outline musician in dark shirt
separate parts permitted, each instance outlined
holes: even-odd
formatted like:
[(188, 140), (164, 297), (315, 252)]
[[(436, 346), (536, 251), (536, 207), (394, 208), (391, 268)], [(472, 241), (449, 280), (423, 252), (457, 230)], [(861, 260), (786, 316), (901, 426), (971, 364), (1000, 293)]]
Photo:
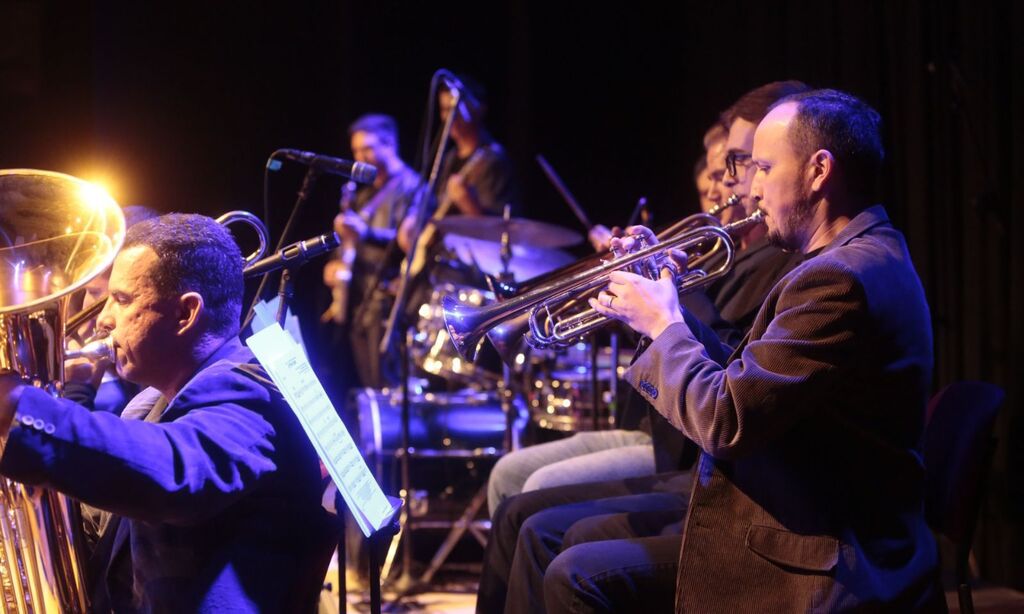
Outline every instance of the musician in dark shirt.
[[(482, 87), (467, 78), (461, 78), (464, 85), (457, 105), (451, 91), (443, 88), (438, 97), (441, 122), (446, 121), (450, 113), (455, 112), (450, 134), (452, 146), (445, 156), (436, 185), (436, 207), (433, 217), (438, 218), (453, 214), (469, 216), (501, 215), (506, 204), (513, 206), (513, 214), (518, 210), (519, 193), (511, 162), (502, 146), (494, 140), (484, 124), (487, 108)], [(416, 228), (416, 216), (413, 211), (403, 223), (399, 233), (399, 245), (408, 253)]]

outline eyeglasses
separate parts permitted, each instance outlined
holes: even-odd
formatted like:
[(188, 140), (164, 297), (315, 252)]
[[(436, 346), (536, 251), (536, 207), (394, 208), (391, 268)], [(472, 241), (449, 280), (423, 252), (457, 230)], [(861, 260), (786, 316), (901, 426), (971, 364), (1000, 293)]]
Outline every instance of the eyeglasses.
[(744, 171), (749, 167), (752, 162), (752, 156), (750, 153), (739, 151), (730, 151), (726, 157), (726, 168), (730, 176), (734, 178), (738, 178), (738, 167), (742, 167)]

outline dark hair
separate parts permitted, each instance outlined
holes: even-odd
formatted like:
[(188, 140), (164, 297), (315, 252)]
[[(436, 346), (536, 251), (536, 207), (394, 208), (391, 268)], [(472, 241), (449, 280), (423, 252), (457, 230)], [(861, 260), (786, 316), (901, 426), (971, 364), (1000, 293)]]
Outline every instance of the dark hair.
[(875, 195), (884, 155), (880, 131), (881, 118), (878, 112), (865, 102), (852, 95), (833, 89), (820, 89), (789, 96), (781, 100), (776, 105), (791, 102), (797, 103), (796, 114), (789, 127), (788, 136), (797, 154), (805, 158), (820, 149), (828, 150), (834, 158), (848, 192), (871, 200)]
[(162, 296), (180, 295), (186, 292), (197, 292), (202, 296), (205, 308), (211, 319), (210, 332), (223, 337), (235, 336), (238, 332), (244, 289), (243, 272), (243, 259), (239, 248), (228, 229), (211, 218), (199, 215), (174, 213), (142, 221), (128, 229), (123, 247), (144, 246), (153, 250), (159, 259), (150, 274), (150, 281)]
[(720, 140), (725, 140), (728, 136), (728, 126), (720, 119), (716, 121), (708, 128), (703, 137), (703, 145), (706, 150), (712, 142)]
[(365, 114), (357, 119), (349, 126), (348, 131), (349, 138), (357, 132), (366, 132), (374, 134), (395, 147), (397, 151), (398, 145), (398, 129), (396, 120), (390, 116), (382, 114)]
[(756, 125), (763, 119), (773, 105), (782, 98), (810, 90), (811, 88), (803, 82), (795, 80), (787, 80), (768, 83), (749, 91), (743, 95), (730, 107), (722, 113), (722, 122), (729, 127), (737, 118), (743, 119)]

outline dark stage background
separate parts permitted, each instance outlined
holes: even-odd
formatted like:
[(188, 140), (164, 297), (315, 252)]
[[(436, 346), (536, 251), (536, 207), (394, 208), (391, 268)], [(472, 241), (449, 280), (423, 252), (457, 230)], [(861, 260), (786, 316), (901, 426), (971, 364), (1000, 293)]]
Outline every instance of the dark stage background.
[[(605, 9), (594, 3), (556, 3), (521, 0), (466, 4), (393, 2), (255, 3), (44, 2), (0, 1), (0, 168), (29, 167), (57, 170), (105, 182), (120, 203), (213, 214), (241, 207), (260, 213), (264, 158), (277, 147), (293, 147), (347, 157), (346, 124), (367, 110), (391, 113), (401, 121), (406, 159), (411, 159), (432, 72), (441, 66), (469, 73), (488, 86), (492, 132), (511, 150), (524, 186), (526, 215), (572, 227), (573, 219), (532, 159), (543, 152), (597, 222), (620, 223), (640, 195), (648, 196), (657, 221), (668, 222), (695, 209), (692, 170), (703, 131), (717, 113), (747, 89), (772, 79), (793, 78), (855, 92), (877, 107), (885, 119), (889, 157), (886, 203), (898, 226), (905, 231), (931, 303), (936, 343), (935, 388), (960, 379), (981, 379), (1005, 386), (1009, 399), (998, 424), (999, 448), (976, 548), (983, 576), (1024, 589), (1024, 421), (1021, 359), (1024, 271), (1016, 237), (1024, 231), (1021, 211), (1024, 91), (1022, 3), (949, 0), (934, 2), (717, 2), (713, 8), (676, 3), (671, 12), (631, 2)], [(333, 213), (338, 181), (324, 177), (291, 240), (327, 231)], [(279, 234), (301, 179), (301, 169), (288, 167), (271, 177), (271, 229)], [(300, 279), (301, 313), (316, 316), (319, 266), (310, 266)]]

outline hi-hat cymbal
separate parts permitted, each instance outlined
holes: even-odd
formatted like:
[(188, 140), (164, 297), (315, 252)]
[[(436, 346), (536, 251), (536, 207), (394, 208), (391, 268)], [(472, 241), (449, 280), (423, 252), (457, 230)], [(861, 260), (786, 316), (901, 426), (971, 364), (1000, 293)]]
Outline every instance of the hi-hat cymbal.
[(580, 233), (555, 225), (523, 218), (513, 218), (507, 221), (497, 216), (450, 216), (435, 222), (437, 228), (446, 234), (453, 234), (487, 241), (500, 242), (503, 234), (506, 230), (510, 233), (510, 240), (513, 245), (525, 245), (544, 248), (559, 248), (572, 246), (581, 242), (583, 238)]

